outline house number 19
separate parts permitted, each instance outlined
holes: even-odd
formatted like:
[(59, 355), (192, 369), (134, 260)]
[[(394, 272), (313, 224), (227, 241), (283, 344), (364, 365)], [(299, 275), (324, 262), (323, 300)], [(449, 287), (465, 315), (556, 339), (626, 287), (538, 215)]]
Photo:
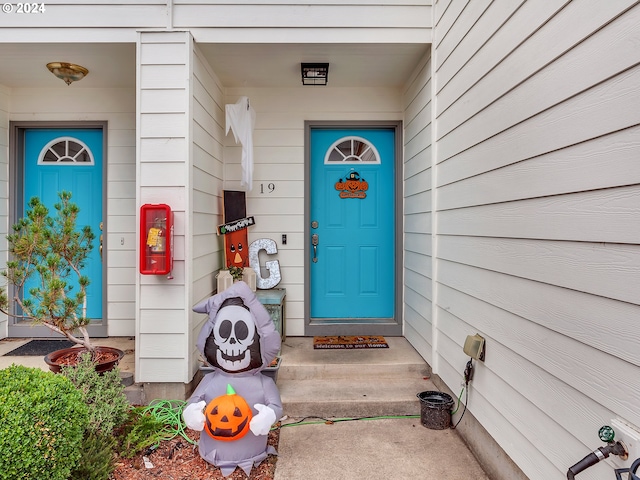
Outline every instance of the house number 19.
[(274, 183), (270, 183), (266, 185), (266, 189), (264, 184), (261, 183), (260, 186), (260, 192), (261, 194), (268, 193), (273, 193), (275, 189), (275, 185)]

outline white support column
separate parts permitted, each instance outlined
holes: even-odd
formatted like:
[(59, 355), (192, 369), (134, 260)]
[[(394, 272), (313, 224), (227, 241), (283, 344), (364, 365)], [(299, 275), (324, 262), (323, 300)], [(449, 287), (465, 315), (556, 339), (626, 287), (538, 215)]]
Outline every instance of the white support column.
[[(3, 240), (0, 244), (0, 265), (6, 265), (8, 258), (7, 244), (4, 240), (5, 236), (9, 233), (9, 220), (8, 216), (9, 208), (9, 160), (8, 156), (9, 148), (9, 111), (10, 89), (0, 85), (0, 186), (0, 191), (5, 192), (0, 198), (0, 236)], [(8, 334), (8, 320), (6, 315), (0, 313), (0, 339), (5, 338)]]
[[(191, 206), (190, 201), (192, 156), (191, 151), (192, 79), (193, 38), (188, 31), (139, 32), (137, 46), (137, 145), (136, 192), (138, 211), (142, 204), (168, 203), (174, 213), (174, 268), (172, 277), (137, 274), (136, 291), (136, 382), (184, 385), (191, 380), (189, 368), (189, 328), (191, 288), (189, 256), (185, 253), (190, 233)], [(137, 239), (141, 235), (138, 214)]]

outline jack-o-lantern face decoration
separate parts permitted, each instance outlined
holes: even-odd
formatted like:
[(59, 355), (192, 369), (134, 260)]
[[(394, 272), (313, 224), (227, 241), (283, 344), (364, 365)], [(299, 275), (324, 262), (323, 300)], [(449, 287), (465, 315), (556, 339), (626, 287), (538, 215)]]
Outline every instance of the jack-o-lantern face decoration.
[(225, 248), (226, 252), (225, 254), (227, 267), (233, 266), (238, 267), (249, 267), (248, 237), (246, 228), (237, 231), (228, 233), (225, 236)]
[(233, 441), (242, 438), (249, 430), (249, 424), (253, 415), (251, 409), (243, 397), (237, 395), (231, 385), (227, 385), (227, 394), (219, 396), (211, 401), (205, 409), (205, 430), (212, 438), (222, 441)]
[(360, 190), (360, 186), (361, 186), (360, 180), (347, 180), (346, 185), (347, 189), (351, 191), (355, 191)]
[(367, 196), (365, 192), (368, 190), (368, 184), (365, 180), (361, 178), (358, 172), (353, 171), (348, 175), (344, 181), (341, 179), (335, 183), (335, 189), (339, 191), (340, 198), (356, 198), (363, 199)]

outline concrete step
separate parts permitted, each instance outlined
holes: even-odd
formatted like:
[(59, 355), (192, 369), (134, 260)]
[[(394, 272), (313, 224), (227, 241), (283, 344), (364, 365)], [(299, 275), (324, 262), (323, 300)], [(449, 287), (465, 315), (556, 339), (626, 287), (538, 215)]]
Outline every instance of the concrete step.
[(398, 374), (411, 373), (426, 375), (430, 373), (428, 365), (404, 337), (385, 337), (390, 348), (360, 349), (348, 350), (336, 349), (314, 350), (312, 337), (290, 337), (283, 343), (282, 352), (282, 364), (279, 374), (279, 378), (292, 379), (319, 378), (350, 378), (354, 375), (365, 376), (370, 375), (376, 378), (383, 376), (392, 378)]
[(127, 399), (131, 405), (146, 405), (146, 400), (143, 385), (139, 383), (134, 383), (128, 386), (123, 390), (127, 398)]
[(282, 350), (282, 361), (277, 381), (286, 416), (295, 417), (315, 416), (320, 417), (348, 417), (406, 415), (420, 415), (420, 402), (416, 395), (422, 391), (436, 390), (435, 386), (429, 379), (429, 367), (406, 340), (400, 337), (387, 338), (389, 349), (335, 350), (313, 350), (312, 338), (297, 337), (286, 340)]
[(290, 365), (287, 360), (284, 360), (278, 374), (278, 379), (287, 380), (316, 380), (321, 379), (332, 380), (353, 379), (351, 378), (391, 379), (401, 376), (428, 376), (428, 368), (424, 362), (408, 363), (373, 364), (359, 361), (350, 363), (324, 363), (303, 365), (305, 364)]
[(128, 387), (134, 384), (134, 376), (133, 372), (130, 372), (120, 371), (120, 378), (122, 383), (124, 387)]
[(400, 377), (396, 379), (387, 379), (376, 381), (369, 379), (313, 380), (286, 380), (278, 383), (285, 414), (291, 417), (299, 417), (314, 416), (327, 418), (332, 417), (358, 417), (400, 415), (420, 415), (420, 402), (416, 395), (422, 391), (437, 390), (430, 380), (419, 377), (414, 378)]

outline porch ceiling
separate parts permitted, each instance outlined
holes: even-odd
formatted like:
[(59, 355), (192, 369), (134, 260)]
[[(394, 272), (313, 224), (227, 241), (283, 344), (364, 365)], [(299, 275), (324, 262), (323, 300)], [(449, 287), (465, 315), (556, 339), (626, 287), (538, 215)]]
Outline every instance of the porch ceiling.
[(0, 44), (0, 85), (12, 88), (46, 88), (65, 87), (64, 83), (48, 71), (46, 64), (50, 62), (65, 62), (78, 64), (89, 69), (89, 75), (81, 81), (73, 84), (68, 88), (112, 88), (135, 87), (136, 57), (136, 44), (83, 44), (79, 43), (67, 44), (46, 44), (30, 43), (28, 44)]
[[(330, 62), (329, 87), (399, 87), (403, 85), (423, 54), (429, 46), (424, 44), (199, 44), (200, 49), (225, 87), (300, 87), (300, 62)], [(136, 45), (129, 43), (91, 43), (43, 44), (32, 43), (28, 44), (0, 44), (0, 85), (12, 88), (47, 88), (64, 87), (62, 81), (54, 77), (45, 67), (48, 62), (60, 61), (79, 64), (89, 69), (89, 76), (68, 88), (134, 88), (136, 81)]]
[(201, 44), (200, 48), (225, 87), (301, 87), (300, 63), (315, 62), (329, 63), (328, 85), (332, 87), (399, 87), (403, 85), (429, 46), (422, 44), (220, 44)]

